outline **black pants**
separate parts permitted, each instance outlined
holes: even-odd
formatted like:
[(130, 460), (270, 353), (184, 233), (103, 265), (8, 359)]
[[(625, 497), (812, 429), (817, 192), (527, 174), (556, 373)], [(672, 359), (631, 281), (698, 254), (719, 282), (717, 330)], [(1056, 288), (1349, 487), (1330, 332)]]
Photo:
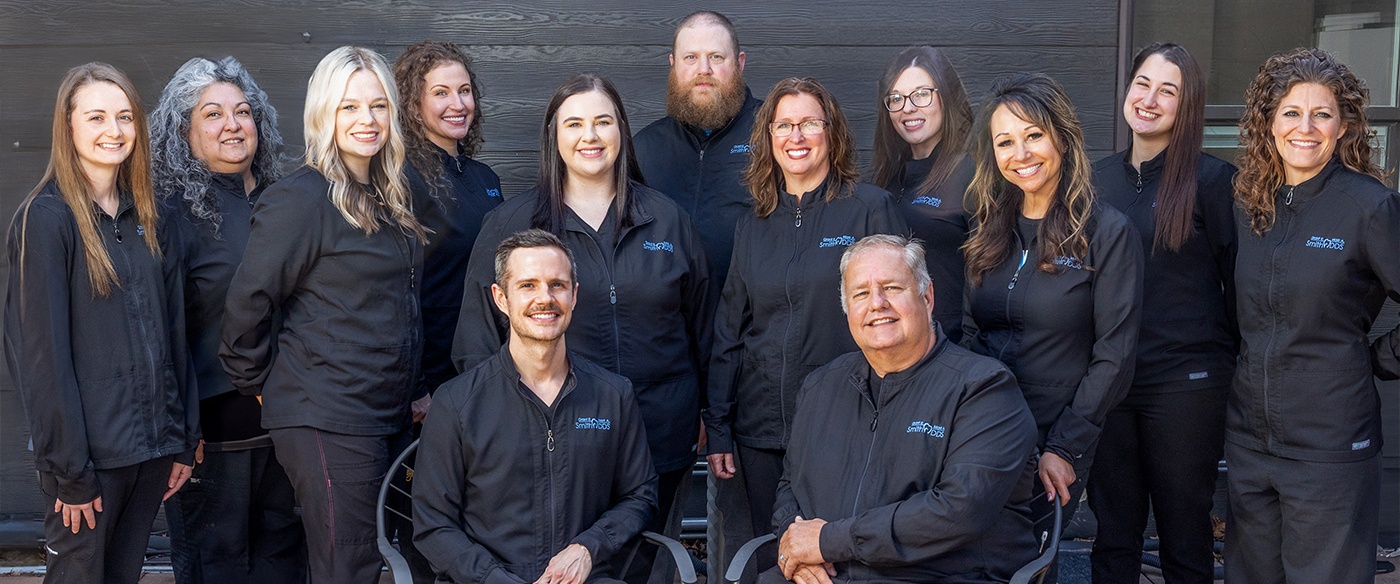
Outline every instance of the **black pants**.
[[(742, 445), (737, 445), (738, 464), (742, 465), (744, 470), (743, 478), (752, 523), (756, 535), (773, 533), (772, 517), (776, 501), (776, 489), (783, 471), (783, 460), (786, 450), (750, 448)], [(777, 565), (777, 546), (770, 544), (759, 548), (752, 558), (750, 564), (759, 574)]]
[(1160, 552), (1163, 574), (1168, 584), (1206, 584), (1213, 581), (1213, 524), (1210, 513), (1224, 438), (1224, 422), (1227, 387), (1149, 394), (1132, 393), (1108, 414), (1099, 442), (1093, 479), (1088, 483), (1089, 502), (1097, 521), (1097, 532), (1091, 556), (1093, 580), (1096, 584), (1137, 583), (1140, 577), (1143, 539), (1150, 505), (1161, 541)]
[[(744, 482), (744, 467), (736, 458), (735, 475), (729, 479), (719, 479), (711, 473), (707, 478), (707, 567), (709, 577), (718, 579), (722, 577), (732, 562), (739, 548), (758, 534), (752, 525)], [(753, 584), (757, 573), (750, 567), (744, 571), (740, 580), (741, 584)]]
[(295, 512), (296, 501), (291, 483), (269, 445), (245, 450), (215, 451), (207, 446), (203, 462), (196, 465), (189, 483), (164, 504), (170, 529), (173, 571), (181, 584), (234, 584), (238, 583), (299, 584), (306, 580), (306, 540), (300, 517)]
[[(659, 584), (668, 584), (674, 580), (674, 563), (668, 550), (644, 541), (639, 535), (617, 555), (617, 572), (623, 574), (623, 580), (631, 584), (645, 584), (650, 581)], [(680, 524), (671, 517), (683, 507), (683, 502), (678, 500), (682, 491), (689, 493), (688, 485), (692, 467), (686, 466), (680, 469), (660, 474), (658, 478), (658, 511), (645, 529), (674, 538), (678, 537)], [(666, 529), (674, 523), (674, 530)]]
[(1336, 463), (1308, 462), (1275, 457), (1227, 442), (1225, 448), (1228, 471), (1230, 514), (1225, 550), (1226, 580), (1232, 584), (1292, 583), (1369, 584), (1375, 580), (1375, 556), (1378, 534), (1380, 454), (1364, 461)]
[(82, 584), (135, 584), (140, 577), (152, 526), (169, 481), (174, 456), (167, 456), (124, 467), (96, 470), (103, 510), (95, 514), (96, 528), (89, 528), (84, 519), (77, 534), (63, 524), (62, 516), (53, 510), (58, 492), (57, 481), (52, 474), (39, 472), (39, 483), (45, 502), (46, 573), (44, 579), (45, 584), (67, 583)]
[(271, 429), (277, 457), (293, 484), (307, 538), (310, 577), (312, 584), (376, 584), (379, 580), (382, 563), (376, 544), (375, 522), (378, 491), (394, 456), (402, 450), (405, 433), (401, 436), (360, 436), (337, 434), (306, 427)]

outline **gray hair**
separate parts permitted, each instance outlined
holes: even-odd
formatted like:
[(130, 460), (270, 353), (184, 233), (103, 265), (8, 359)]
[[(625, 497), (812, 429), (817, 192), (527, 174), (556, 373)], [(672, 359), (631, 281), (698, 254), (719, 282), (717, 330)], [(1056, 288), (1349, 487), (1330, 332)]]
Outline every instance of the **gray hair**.
[(499, 244), (496, 250), (494, 258), (494, 275), (496, 284), (504, 288), (508, 276), (507, 265), (510, 255), (518, 249), (552, 247), (561, 250), (569, 260), (571, 281), (577, 282), (577, 269), (573, 253), (562, 241), (559, 237), (548, 231), (540, 229), (529, 229), (512, 234)]
[(848, 309), (844, 284), (844, 279), (849, 263), (856, 255), (878, 247), (888, 247), (900, 251), (905, 266), (915, 278), (920, 296), (927, 293), (932, 284), (925, 257), (923, 243), (920, 239), (888, 234), (877, 234), (864, 237), (846, 250), (843, 254), (839, 264), (840, 275), (838, 290), (843, 313), (848, 313)]
[(237, 60), (230, 56), (217, 62), (198, 57), (188, 60), (175, 73), (164, 89), (156, 107), (149, 116), (152, 147), (152, 175), (155, 191), (160, 198), (180, 197), (187, 203), (191, 212), (198, 220), (210, 222), (217, 235), (222, 221), (217, 201), (210, 190), (211, 172), (206, 164), (193, 156), (188, 141), (193, 111), (205, 89), (216, 83), (229, 83), (243, 92), (251, 108), (257, 132), (257, 149), (254, 154), (252, 173), (257, 184), (268, 185), (282, 176), (284, 142), (277, 128), (277, 114), (266, 95)]

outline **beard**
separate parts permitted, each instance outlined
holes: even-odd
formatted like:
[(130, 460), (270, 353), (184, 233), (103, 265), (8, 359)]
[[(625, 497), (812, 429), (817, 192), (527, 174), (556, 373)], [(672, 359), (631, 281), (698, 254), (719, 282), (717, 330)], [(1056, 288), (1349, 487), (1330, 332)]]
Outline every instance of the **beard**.
[[(736, 74), (727, 84), (712, 76), (706, 75), (698, 76), (688, 83), (681, 82), (673, 69), (668, 80), (667, 103), (667, 114), (681, 123), (709, 130), (715, 130), (723, 127), (738, 114), (746, 98), (745, 88), (741, 74)], [(702, 82), (711, 84), (711, 91), (699, 94), (694, 93), (695, 84)]]

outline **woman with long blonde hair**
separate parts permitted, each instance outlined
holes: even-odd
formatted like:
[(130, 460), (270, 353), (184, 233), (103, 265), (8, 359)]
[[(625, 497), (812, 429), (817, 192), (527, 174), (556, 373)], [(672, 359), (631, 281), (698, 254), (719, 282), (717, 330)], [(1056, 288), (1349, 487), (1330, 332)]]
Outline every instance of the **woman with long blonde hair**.
[(384, 58), (369, 49), (342, 46), (322, 59), (309, 81), (305, 112), (306, 165), (267, 189), (254, 210), (246, 255), (229, 288), (220, 355), (236, 389), (263, 397), (263, 422), (294, 487), (308, 541), (312, 582), (377, 582), (381, 563), (375, 544), (375, 508), (378, 486), (406, 436), (411, 391), (418, 377), (422, 338), (418, 297), (425, 232), (413, 215), (403, 174), (404, 154), (394, 82)]
[(54, 111), (51, 157), (44, 176), (18, 209), (8, 233), (9, 278), (6, 299), (4, 338), (7, 363), (28, 417), (40, 487), (47, 503), (44, 525), (47, 565), (45, 582), (136, 582), (140, 575), (149, 531), (163, 498), (168, 498), (188, 480), (198, 439), (198, 397), (186, 363), (181, 284), (176, 266), (163, 253), (165, 230), (159, 220), (150, 177), (150, 145), (142, 102), (128, 76), (105, 63), (89, 63), (71, 69), (62, 81)]

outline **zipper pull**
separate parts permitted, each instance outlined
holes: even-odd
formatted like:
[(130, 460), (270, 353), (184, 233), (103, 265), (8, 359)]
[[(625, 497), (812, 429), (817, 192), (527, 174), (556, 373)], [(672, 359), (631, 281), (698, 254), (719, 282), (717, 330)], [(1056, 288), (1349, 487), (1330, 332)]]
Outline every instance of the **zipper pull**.
[(1136, 182), (1135, 187), (1137, 194), (1141, 194), (1143, 186), (1142, 174), (1140, 170), (1136, 176)]
[(801, 228), (802, 223), (802, 212), (800, 206), (797, 210), (796, 214), (795, 227)]
[(116, 241), (120, 244), (123, 240), (123, 238), (118, 224), (114, 219), (112, 223), (113, 227)]
[(410, 267), (410, 289), (414, 289), (416, 287), (415, 283), (416, 275), (416, 267)]
[(878, 420), (878, 409), (874, 413), (870, 427), (870, 429), (873, 433), (876, 429)]
[(547, 440), (547, 449), (550, 453), (554, 451), (555, 441), (553, 434), (552, 429), (548, 431)]
[(1291, 203), (1296, 186), (1290, 187), (1290, 189), (1286, 196), (1285, 201), (1285, 205), (1291, 205)]
[(1021, 259), (1017, 269), (1014, 274), (1008, 286), (1008, 290), (1013, 290), (1019, 278), (1019, 273), (1026, 263), (1028, 258), (1028, 250), (1023, 250)]
[(610, 304), (615, 305), (617, 302), (617, 297), (615, 285), (610, 285), (609, 298)]

